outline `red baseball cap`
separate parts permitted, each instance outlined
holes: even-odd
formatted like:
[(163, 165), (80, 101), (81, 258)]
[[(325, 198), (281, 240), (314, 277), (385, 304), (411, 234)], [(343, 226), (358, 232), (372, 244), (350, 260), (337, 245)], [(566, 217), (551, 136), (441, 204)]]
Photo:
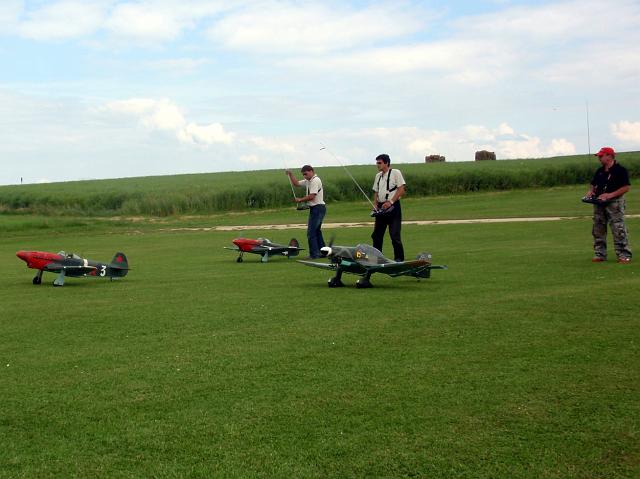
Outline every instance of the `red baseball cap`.
[(594, 155), (600, 157), (601, 157), (605, 155), (610, 155), (613, 157), (615, 157), (615, 152), (613, 148), (609, 147), (602, 147), (599, 152)]

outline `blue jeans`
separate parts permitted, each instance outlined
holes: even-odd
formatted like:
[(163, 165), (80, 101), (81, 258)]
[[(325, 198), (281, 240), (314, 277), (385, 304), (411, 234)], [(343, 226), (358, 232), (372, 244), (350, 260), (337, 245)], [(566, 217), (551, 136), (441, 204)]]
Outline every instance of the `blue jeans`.
[(309, 247), (309, 254), (311, 258), (317, 258), (321, 256), (320, 249), (325, 246), (325, 244), (321, 230), (322, 222), (326, 213), (326, 206), (322, 204), (320, 205), (311, 206), (308, 221), (307, 235)]

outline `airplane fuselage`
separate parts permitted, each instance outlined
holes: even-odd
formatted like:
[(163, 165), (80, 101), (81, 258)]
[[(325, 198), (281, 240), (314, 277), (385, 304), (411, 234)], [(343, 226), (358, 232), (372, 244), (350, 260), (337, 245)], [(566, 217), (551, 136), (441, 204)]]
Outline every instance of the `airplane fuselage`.
[(29, 268), (38, 270), (38, 273), (34, 279), (33, 284), (40, 284), (44, 272), (58, 273), (58, 277), (54, 284), (60, 286), (64, 283), (64, 276), (77, 277), (84, 277), (82, 276), (115, 278), (127, 276), (128, 268), (128, 263), (126, 257), (123, 253), (117, 253), (111, 262), (103, 262), (95, 261), (80, 257), (74, 254), (44, 252), (40, 251), (17, 251), (16, 256), (25, 262)]
[(256, 246), (266, 246), (264, 240), (251, 239), (247, 238), (237, 238), (232, 241), (242, 252), (252, 252)]
[(261, 262), (267, 262), (270, 256), (281, 255), (288, 257), (297, 256), (301, 249), (296, 239), (292, 239), (288, 245), (273, 243), (269, 240), (264, 238), (253, 239), (249, 238), (237, 238), (231, 241), (236, 248), (226, 248), (240, 252), (236, 262), (243, 262), (242, 257), (244, 253), (251, 253), (261, 255)]

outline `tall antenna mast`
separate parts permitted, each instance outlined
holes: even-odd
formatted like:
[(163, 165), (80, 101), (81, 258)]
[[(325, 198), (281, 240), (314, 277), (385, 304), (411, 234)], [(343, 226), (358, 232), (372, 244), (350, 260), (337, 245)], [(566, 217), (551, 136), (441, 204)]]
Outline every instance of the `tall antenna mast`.
[(589, 113), (589, 109), (588, 100), (585, 100), (586, 114), (587, 135), (588, 145), (588, 152), (589, 156), (591, 156), (590, 143), (590, 132)]

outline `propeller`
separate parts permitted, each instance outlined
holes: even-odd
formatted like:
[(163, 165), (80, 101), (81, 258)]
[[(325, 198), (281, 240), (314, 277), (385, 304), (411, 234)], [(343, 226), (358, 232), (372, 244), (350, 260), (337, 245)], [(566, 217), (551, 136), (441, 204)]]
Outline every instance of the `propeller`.
[(324, 257), (329, 257), (333, 263), (337, 262), (336, 258), (333, 255), (333, 245), (335, 241), (335, 233), (331, 235), (331, 236), (328, 244), (320, 249), (321, 252)]

